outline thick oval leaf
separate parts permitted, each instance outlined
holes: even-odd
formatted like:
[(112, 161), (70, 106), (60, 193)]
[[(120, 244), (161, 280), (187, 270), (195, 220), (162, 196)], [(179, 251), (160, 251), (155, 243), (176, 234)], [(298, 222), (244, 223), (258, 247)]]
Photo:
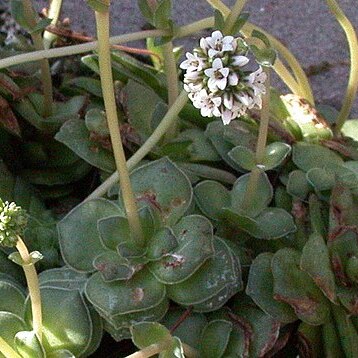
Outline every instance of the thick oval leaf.
[[(43, 343), (46, 351), (50, 351), (64, 349), (71, 351), (74, 355), (79, 356), (86, 351), (91, 342), (92, 332), (92, 323), (90, 314), (87, 306), (83, 298), (78, 290), (71, 290), (49, 287), (43, 287), (41, 290), (41, 295), (43, 315), (43, 334), (44, 338)], [(31, 304), (28, 297), (25, 306), (25, 320), (31, 325), (32, 317)]]
[(300, 268), (308, 273), (317, 285), (332, 303), (336, 303), (336, 287), (334, 274), (332, 270), (328, 248), (322, 236), (318, 234), (314, 233), (310, 237), (303, 249), (300, 264)]
[(14, 342), (17, 350), (23, 357), (29, 357), (44, 358), (46, 357), (46, 353), (35, 332), (33, 331), (19, 331), (15, 336)]
[(110, 282), (118, 280), (127, 280), (131, 278), (135, 272), (135, 268), (129, 264), (129, 262), (121, 257), (115, 252), (111, 251), (108, 251), (101, 254), (95, 258), (93, 262), (93, 266), (100, 272), (102, 279), (106, 282)]
[(164, 298), (166, 294), (165, 286), (157, 281), (151, 273), (146, 268), (137, 273), (128, 281), (104, 282), (99, 273), (93, 274), (88, 281), (85, 288), (85, 293), (88, 300), (97, 308), (103, 312), (108, 316), (121, 315), (133, 312), (144, 311), (160, 303)]
[(229, 157), (242, 168), (246, 170), (246, 171), (250, 171), (254, 169), (256, 165), (255, 153), (251, 150), (250, 149), (243, 146), (238, 146), (234, 148), (228, 153)]
[(165, 298), (158, 304), (144, 311), (135, 312), (124, 314), (118, 314), (114, 316), (106, 316), (104, 312), (100, 312), (104, 319), (104, 326), (105, 330), (111, 334), (115, 340), (119, 341), (120, 340), (131, 338), (130, 329), (135, 323), (146, 322), (156, 322), (161, 320), (166, 313), (169, 307), (169, 300)]
[(181, 323), (175, 330), (175, 336), (179, 338), (183, 342), (194, 348), (199, 349), (200, 345), (202, 331), (207, 323), (207, 319), (204, 314), (196, 313), (192, 313), (188, 316), (186, 316), (187, 311), (180, 308), (174, 308), (169, 311), (166, 315), (161, 322), (169, 329), (172, 329), (183, 317), (187, 317)]
[[(7, 343), (12, 347), (15, 349), (14, 342), (14, 338), (17, 333), (26, 329), (28, 329), (27, 328), (23, 319), (16, 315), (12, 313), (8, 312), (0, 311), (0, 328), (1, 336), (5, 341)], [(7, 358), (9, 357), (5, 357), (2, 353), (0, 353), (0, 357), (3, 358)]]
[(221, 212), (224, 207), (230, 206), (230, 194), (228, 190), (221, 184), (215, 181), (206, 180), (201, 182), (194, 188), (195, 200), (196, 203), (204, 214), (210, 218), (215, 220), (219, 220), (221, 216)]
[(167, 286), (168, 296), (175, 302), (185, 306), (189, 306), (193, 305), (195, 310), (204, 312), (216, 310), (226, 303), (226, 301), (242, 287), (241, 274), (239, 263), (231, 250), (222, 239), (216, 238), (214, 242), (215, 254), (213, 258), (208, 260), (197, 272), (184, 282), (174, 285)]
[(231, 322), (224, 320), (214, 320), (209, 322), (205, 328), (202, 333), (202, 337), (200, 351), (202, 355), (208, 358), (221, 358), (224, 354), (228, 344), (233, 327), (233, 325)]
[(133, 190), (140, 205), (146, 205), (150, 204), (159, 210), (162, 219), (165, 225), (171, 226), (179, 220), (190, 206), (192, 198), (192, 189), (190, 181), (182, 171), (172, 162), (166, 157), (161, 159), (144, 165), (134, 170), (130, 175)]
[(202, 216), (196, 215), (191, 215), (180, 220), (178, 224), (174, 226), (173, 230), (179, 244), (174, 251), (164, 257), (159, 261), (155, 262), (150, 265), (150, 270), (159, 281), (168, 284), (174, 284), (185, 281), (199, 269), (204, 263), (208, 259), (213, 256), (214, 252), (213, 241), (213, 227), (209, 220)]
[(343, 160), (339, 155), (327, 148), (317, 144), (309, 144), (300, 142), (294, 145), (293, 148), (293, 161), (300, 170), (307, 171), (313, 168), (323, 168), (327, 165), (334, 164), (343, 165)]
[(256, 187), (255, 194), (252, 199), (250, 203), (250, 208), (243, 210), (243, 204), (247, 187), (251, 173), (249, 173), (239, 177), (235, 183), (231, 192), (231, 209), (236, 212), (250, 217), (255, 217), (260, 213), (268, 206), (271, 201), (273, 197), (273, 189), (271, 184), (266, 174), (264, 173), (260, 173)]
[(307, 180), (314, 188), (317, 192), (320, 192), (330, 190), (335, 186), (336, 180), (334, 173), (330, 172), (325, 169), (321, 168), (312, 168), (306, 173)]
[(173, 250), (177, 248), (178, 244), (177, 238), (176, 238), (172, 229), (166, 227), (156, 232), (154, 236), (153, 236), (148, 244), (147, 249), (146, 255), (149, 260), (157, 260), (169, 255)]
[(238, 302), (236, 302), (234, 312), (235, 314), (248, 324), (251, 329), (251, 336), (249, 350), (250, 348), (250, 357), (264, 357), (273, 347), (279, 336), (280, 328), (280, 323), (274, 319), (257, 308), (247, 305), (242, 305)]
[(275, 239), (286, 236), (288, 234), (296, 231), (296, 226), (294, 222), (293, 218), (286, 210), (279, 208), (271, 207), (263, 210), (255, 219), (256, 220), (258, 228), (265, 234), (259, 238), (266, 239)]
[(140, 349), (142, 349), (150, 345), (155, 344), (166, 341), (171, 341), (172, 337), (169, 330), (164, 326), (156, 322), (142, 322), (136, 324), (132, 326), (130, 330), (132, 335), (132, 340), (135, 345)]
[(202, 130), (196, 129), (187, 129), (178, 135), (174, 142), (188, 141), (192, 143), (187, 147), (189, 154), (189, 161), (193, 162), (198, 161), (218, 161), (221, 159), (213, 146), (209, 141)]
[(55, 135), (55, 139), (64, 144), (84, 160), (90, 164), (106, 172), (112, 173), (115, 169), (115, 165), (113, 155), (110, 151), (101, 147), (90, 139), (90, 133), (86, 126), (85, 122), (83, 120), (75, 119), (71, 119), (62, 126), (59, 132)]
[(289, 175), (287, 184), (286, 189), (287, 187), (287, 192), (294, 197), (301, 198), (299, 199), (305, 200), (312, 189), (306, 177), (306, 173), (304, 171), (300, 170), (293, 170)]
[(21, 317), (23, 314), (23, 304), (24, 306), (26, 296), (22, 288), (16, 282), (12, 282), (10, 279), (0, 278), (0, 311), (10, 312)]
[(274, 169), (282, 164), (284, 161), (289, 155), (291, 151), (291, 146), (285, 143), (279, 142), (275, 142), (268, 145), (265, 150), (265, 156), (262, 165), (264, 166), (264, 170), (270, 170)]
[(87, 201), (77, 206), (58, 223), (58, 228), (60, 245), (63, 258), (70, 267), (76, 270), (84, 272), (90, 272), (94, 271), (92, 264), (93, 261), (98, 255), (107, 250), (102, 246), (97, 229), (97, 221), (104, 218), (120, 214), (120, 210), (113, 202), (102, 199), (94, 199), (96, 200)]
[(274, 298), (280, 301), (287, 303), (292, 306), (297, 316), (303, 321), (313, 325), (319, 325), (326, 322), (329, 316), (330, 308), (329, 302), (312, 280), (309, 275), (299, 269), (300, 256), (298, 252), (289, 248), (277, 251), (272, 258), (272, 271), (274, 279)]
[(252, 263), (250, 269), (246, 292), (262, 310), (271, 316), (276, 320), (280, 322), (287, 323), (293, 322), (297, 320), (297, 318), (291, 306), (283, 302), (280, 302), (274, 299), (274, 280), (271, 267), (271, 262), (273, 255), (272, 253), (263, 253), (256, 257)]

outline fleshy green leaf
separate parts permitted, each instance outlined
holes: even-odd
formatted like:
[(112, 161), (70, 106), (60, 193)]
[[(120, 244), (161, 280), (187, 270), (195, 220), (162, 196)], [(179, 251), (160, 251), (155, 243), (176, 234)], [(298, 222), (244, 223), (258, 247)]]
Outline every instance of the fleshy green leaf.
[(233, 327), (233, 325), (231, 322), (224, 320), (213, 320), (206, 326), (202, 333), (201, 349), (200, 350), (202, 355), (208, 358), (218, 358), (223, 357), (228, 344)]
[(318, 234), (312, 234), (303, 249), (300, 264), (301, 268), (308, 273), (317, 285), (332, 303), (336, 303), (336, 291), (335, 278), (331, 266), (330, 258), (327, 246), (322, 236)]
[(228, 207), (230, 204), (230, 195), (228, 190), (221, 184), (217, 182), (213, 181), (206, 180), (199, 183), (194, 189), (196, 203), (204, 214), (210, 218), (215, 220), (219, 220), (221, 216), (221, 212), (224, 207)]
[[(134, 312), (143, 311), (147, 310), (163, 301), (166, 294), (165, 286), (157, 281), (151, 273), (147, 269), (143, 269), (137, 273), (129, 281), (124, 281), (104, 282), (99, 273), (93, 274), (88, 281), (85, 290), (87, 299), (97, 308), (108, 316), (122, 315)], [(106, 292), (105, 296), (102, 292)]]
[(106, 249), (102, 246), (97, 229), (97, 221), (106, 217), (114, 216), (120, 214), (120, 210), (113, 202), (102, 199), (95, 199), (81, 204), (76, 207), (61, 220), (58, 224), (58, 228), (60, 245), (63, 258), (68, 265), (76, 270), (84, 272), (90, 272), (94, 271), (92, 264), (93, 260)]
[(172, 253), (168, 254), (159, 261), (155, 262), (150, 265), (150, 270), (158, 280), (166, 284), (176, 284), (184, 281), (192, 275), (214, 254), (213, 239), (213, 228), (209, 220), (202, 216), (196, 215), (191, 215), (180, 220), (178, 224), (172, 228), (179, 244)]
[(306, 172), (313, 168), (323, 168), (328, 165), (332, 164), (343, 165), (343, 161), (339, 155), (329, 149), (317, 144), (298, 143), (293, 146), (293, 157), (292, 159), (298, 168)]
[(168, 341), (172, 340), (170, 332), (166, 327), (158, 323), (154, 322), (142, 322), (136, 324), (131, 327), (131, 331), (133, 343), (140, 349), (142, 349), (153, 344), (157, 344), (164, 341)]
[(109, 151), (101, 147), (95, 142), (90, 140), (90, 133), (84, 121), (78, 119), (74, 119), (66, 122), (61, 128), (59, 132), (55, 135), (55, 139), (64, 144), (68, 147), (84, 160), (92, 165), (112, 174), (115, 169), (115, 165), (112, 153)]
[(14, 342), (17, 350), (23, 357), (31, 357), (46, 358), (46, 353), (44, 348), (40, 342), (34, 331), (19, 331), (15, 336)]
[(274, 299), (274, 280), (271, 267), (271, 262), (273, 255), (272, 253), (263, 253), (256, 257), (256, 258), (251, 265), (246, 292), (262, 310), (271, 316), (276, 320), (284, 323), (288, 323), (297, 320), (297, 318), (292, 308), (287, 304)]
[(274, 279), (274, 298), (280, 301), (287, 303), (292, 306), (296, 314), (300, 319), (309, 324), (318, 325), (326, 322), (329, 316), (330, 307), (329, 302), (315, 284), (308, 274), (301, 270), (299, 266), (300, 257), (297, 251), (288, 248), (277, 251), (272, 258), (272, 271)]

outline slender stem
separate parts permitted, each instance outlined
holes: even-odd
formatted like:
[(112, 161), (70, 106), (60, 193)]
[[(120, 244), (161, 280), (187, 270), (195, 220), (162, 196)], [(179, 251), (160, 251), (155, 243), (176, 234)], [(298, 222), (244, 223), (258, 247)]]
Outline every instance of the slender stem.
[(0, 337), (0, 353), (1, 353), (7, 358), (22, 358), (19, 354), (15, 352), (15, 350), (3, 339), (5, 338)]
[(256, 164), (258, 165), (262, 164), (265, 156), (265, 151), (267, 139), (268, 130), (269, 126), (270, 110), (270, 68), (264, 66), (264, 71), (268, 77), (265, 82), (266, 86), (266, 92), (263, 96), (262, 101), (261, 117), (260, 121), (259, 132), (256, 150)]
[(224, 16), (228, 16), (230, 10), (222, 1), (218, 0), (206, 0), (213, 8), (219, 10)]
[[(170, 41), (163, 45), (164, 67), (167, 81), (168, 95), (168, 104), (170, 108), (175, 101), (179, 94), (179, 87), (178, 74), (176, 62), (173, 50), (173, 43)], [(177, 132), (178, 128), (177, 119), (168, 130), (164, 137), (169, 140), (175, 136)]]
[[(40, 61), (41, 76), (43, 88), (44, 103), (43, 104), (43, 116), (46, 117), (51, 116), (52, 112), (53, 100), (53, 94), (52, 81), (50, 67), (48, 60), (44, 60), (46, 59)], [(37, 23), (36, 19), (36, 15), (33, 8), (30, 0), (23, 0), (24, 11), (27, 21), (31, 28), (35, 27)], [(43, 50), (44, 48), (43, 40), (40, 33), (36, 32), (31, 34), (32, 39), (36, 50)]]
[[(49, 5), (48, 19), (52, 19), (51, 24), (52, 25), (56, 26), (57, 23), (61, 12), (62, 4), (62, 0), (51, 0), (50, 7)], [(43, 35), (44, 49), (49, 49), (52, 43), (57, 37), (58, 36), (48, 31), (45, 31)]]
[[(154, 344), (151, 345), (126, 357), (127, 358), (146, 358), (151, 357), (167, 349), (171, 348), (172, 344), (172, 340), (168, 340), (163, 342)], [(183, 348), (185, 356), (189, 358), (199, 358), (200, 356), (199, 352), (195, 349), (184, 343), (182, 343)]]
[[(188, 101), (188, 97), (187, 92), (183, 90), (178, 97), (174, 104), (170, 107), (168, 111), (158, 126), (147, 140), (127, 162), (127, 166), (130, 171), (150, 152), (159, 141), (169, 128), (176, 119), (182, 109)], [(109, 188), (110, 188), (117, 182), (119, 177), (117, 172), (115, 172), (104, 182), (84, 200), (88, 200), (100, 197), (106, 194)]]
[(178, 38), (185, 37), (198, 32), (207, 28), (209, 28), (213, 27), (214, 23), (214, 19), (213, 17), (209, 17), (186, 25), (182, 26), (178, 29), (176, 37)]
[(27, 248), (22, 239), (19, 236), (16, 247), (23, 261), (23, 268), (25, 275), (27, 283), (31, 303), (33, 324), (33, 328), (41, 343), (42, 340), (42, 317), (41, 298), (38, 278), (34, 264), (32, 263), (32, 259)]
[(0, 335), (0, 353), (1, 353), (7, 358), (23, 358), (4, 340)]
[(243, 210), (250, 208), (252, 202), (252, 198), (256, 192), (259, 179), (262, 170), (259, 165), (262, 165), (265, 155), (265, 151), (267, 139), (268, 130), (269, 126), (270, 104), (270, 68), (264, 66), (264, 70), (267, 76), (266, 83), (266, 92), (262, 99), (262, 104), (261, 115), (258, 138), (255, 157), (257, 166), (252, 170), (250, 174), (249, 179), (245, 193), (243, 203)]
[(358, 41), (356, 33), (354, 28), (352, 24), (341, 9), (335, 0), (327, 0), (327, 3), (331, 11), (336, 18), (340, 25), (344, 31), (349, 45), (351, 65), (349, 79), (347, 89), (343, 103), (342, 107), (338, 116), (335, 129), (335, 134), (338, 134), (342, 128), (350, 113), (356, 97), (358, 88)]
[(242, 10), (246, 2), (246, 0), (237, 0), (235, 4), (227, 17), (225, 21), (225, 26), (224, 24), (223, 32), (226, 34), (230, 34), (234, 25)]
[(146, 358), (151, 357), (167, 349), (169, 349), (172, 345), (172, 341), (171, 339), (160, 343), (153, 344), (149, 346), (126, 357), (127, 358)]
[(114, 91), (110, 52), (109, 33), (109, 11), (104, 12), (95, 12), (98, 38), (98, 48), (100, 75), (104, 102), (106, 111), (108, 125), (118, 174), (120, 179), (120, 187), (130, 229), (134, 239), (140, 246), (144, 246), (144, 240), (138, 213), (135, 197), (131, 186), (130, 179), (120, 133)]

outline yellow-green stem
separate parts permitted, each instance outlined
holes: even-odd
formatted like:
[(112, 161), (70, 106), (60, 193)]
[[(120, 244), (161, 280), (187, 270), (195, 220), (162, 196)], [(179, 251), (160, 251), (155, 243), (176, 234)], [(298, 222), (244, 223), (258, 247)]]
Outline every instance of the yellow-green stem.
[(262, 165), (265, 155), (266, 144), (269, 125), (270, 105), (270, 68), (264, 66), (264, 70), (267, 76), (266, 83), (265, 81), (266, 89), (266, 93), (263, 95), (262, 102), (261, 116), (260, 121), (258, 138), (257, 142), (255, 158), (257, 166), (251, 171), (248, 183), (246, 189), (243, 202), (243, 210), (247, 209), (251, 206), (252, 198), (257, 190), (258, 181), (261, 173), (260, 165)]
[[(43, 116), (47, 117), (52, 115), (53, 99), (53, 91), (51, 74), (50, 67), (48, 60), (45, 59), (40, 62), (41, 77), (43, 89), (43, 95), (44, 99), (43, 106)], [(27, 21), (31, 28), (35, 27), (37, 23), (36, 19), (36, 15), (33, 8), (30, 0), (23, 0), (24, 13)], [(31, 34), (32, 39), (36, 50), (43, 50), (44, 48), (43, 40), (41, 34), (37, 32)]]
[[(174, 104), (170, 107), (168, 111), (158, 126), (147, 140), (128, 161), (127, 164), (128, 169), (131, 170), (150, 152), (168, 130), (182, 109), (188, 101), (188, 96), (187, 91), (183, 90), (178, 97)], [(84, 200), (88, 200), (100, 197), (106, 194), (109, 188), (110, 188), (118, 181), (119, 177), (118, 172), (115, 172), (104, 182)]]
[[(173, 50), (173, 43), (170, 41), (163, 45), (164, 67), (166, 76), (168, 92), (168, 104), (170, 108), (175, 101), (179, 94), (179, 85), (177, 67), (175, 58)], [(175, 136), (177, 132), (178, 126), (177, 121), (174, 121), (171, 127), (170, 127), (165, 135), (165, 139), (169, 140)]]
[(353, 26), (342, 10), (340, 8), (338, 4), (335, 0), (327, 0), (327, 3), (331, 11), (336, 18), (340, 25), (344, 31), (349, 45), (351, 66), (350, 71), (349, 79), (347, 89), (343, 103), (342, 107), (339, 114), (336, 122), (335, 133), (337, 136), (342, 128), (350, 113), (356, 97), (358, 88), (358, 42), (357, 35)]
[(124, 205), (126, 212), (128, 221), (132, 236), (136, 243), (140, 246), (144, 246), (144, 239), (138, 213), (136, 201), (132, 188), (121, 138), (114, 92), (113, 79), (110, 54), (109, 31), (109, 11), (104, 12), (95, 12), (98, 40), (98, 49), (100, 76), (103, 96), (111, 140), (117, 169), (119, 177), (119, 182)]
[(0, 353), (1, 353), (7, 358), (23, 358), (4, 340), (0, 335)]
[(270, 110), (270, 69), (269, 67), (264, 67), (264, 71), (267, 77), (265, 83), (266, 88), (266, 92), (262, 98), (262, 105), (260, 122), (258, 138), (256, 150), (256, 164), (258, 165), (262, 164), (265, 156), (265, 151), (267, 139), (268, 130), (269, 126)]
[[(52, 19), (51, 24), (52, 25), (56, 26), (57, 23), (61, 12), (62, 4), (62, 0), (51, 0), (50, 7), (49, 5), (48, 18)], [(57, 37), (58, 36), (48, 31), (44, 31), (43, 38), (44, 47), (45, 49), (49, 49), (52, 43)]]
[[(170, 349), (172, 345), (172, 341), (171, 339), (160, 343), (154, 344), (153, 344), (147, 347), (128, 356), (125, 358), (148, 358), (153, 356), (167, 349)], [(190, 358), (199, 358), (199, 352), (195, 349), (184, 343), (182, 343), (183, 348), (185, 356), (185, 357)]]
[(237, 0), (235, 4), (231, 10), (225, 21), (225, 24), (223, 30), (224, 34), (230, 34), (235, 23), (241, 12), (246, 2), (246, 0)]
[(42, 340), (42, 315), (41, 298), (38, 278), (34, 264), (32, 263), (32, 259), (27, 248), (22, 239), (19, 236), (16, 247), (22, 259), (23, 263), (23, 268), (25, 275), (31, 303), (32, 312), (33, 326), (34, 331), (41, 342)]

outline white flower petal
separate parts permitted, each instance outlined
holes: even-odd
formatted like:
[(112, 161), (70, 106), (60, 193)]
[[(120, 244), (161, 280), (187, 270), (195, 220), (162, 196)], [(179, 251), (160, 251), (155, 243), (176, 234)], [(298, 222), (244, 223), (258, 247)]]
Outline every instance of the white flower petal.
[(214, 31), (211, 36), (213, 40), (218, 41), (216, 40), (221, 40), (223, 39), (223, 35), (221, 31), (217, 30), (218, 31)]
[(219, 69), (223, 68), (223, 64), (221, 59), (220, 58), (216, 58), (213, 62), (212, 64), (212, 68), (215, 69)]
[(230, 69), (229, 71), (229, 68), (226, 67), (226, 68), (219, 69), (219, 71), (224, 77), (228, 77)]
[(216, 81), (216, 84), (219, 89), (224, 90), (226, 88), (227, 84), (227, 78), (226, 77), (219, 80)]
[(239, 80), (239, 79), (238, 75), (234, 72), (232, 72), (229, 76), (229, 85), (232, 86), (236, 86), (238, 84)]
[(245, 56), (239, 55), (234, 57), (233, 58), (233, 66), (237, 66), (242, 67), (248, 64), (250, 59)]

